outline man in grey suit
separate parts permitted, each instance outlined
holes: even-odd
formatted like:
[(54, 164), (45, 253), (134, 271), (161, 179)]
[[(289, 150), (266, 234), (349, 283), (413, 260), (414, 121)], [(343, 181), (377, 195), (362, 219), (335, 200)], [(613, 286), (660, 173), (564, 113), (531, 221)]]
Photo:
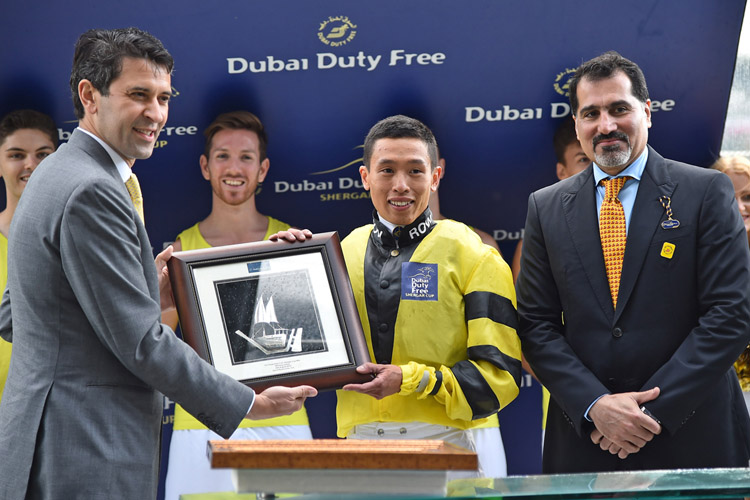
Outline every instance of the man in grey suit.
[(70, 83), (79, 124), (68, 143), (38, 166), (19, 205), (10, 230), (8, 287), (0, 307), (0, 335), (14, 344), (6, 391), (0, 409), (0, 499), (68, 499), (75, 498), (146, 499), (156, 495), (162, 393), (179, 403), (211, 429), (227, 438), (244, 418), (265, 418), (295, 411), (316, 391), (312, 387), (271, 388), (256, 396), (251, 389), (214, 370), (160, 322), (161, 303), (168, 306), (172, 296), (164, 264), (171, 254), (171, 247), (160, 254), (154, 267), (151, 246), (143, 222), (125, 186), (135, 159), (148, 158), (167, 117), (171, 88), (172, 57), (155, 37), (134, 28), (119, 30), (91, 30), (81, 35), (76, 46)]
[[(594, 163), (581, 173), (530, 195), (521, 268), (517, 283), (522, 349), (534, 372), (551, 393), (542, 467), (545, 472), (566, 472), (747, 466), (750, 455), (750, 421), (732, 364), (750, 340), (750, 255), (745, 230), (736, 208), (731, 182), (717, 172), (665, 159), (647, 144), (652, 113), (644, 75), (636, 64), (611, 51), (580, 65), (570, 83), (570, 99), (580, 145)], [(607, 212), (619, 212), (618, 225)]]

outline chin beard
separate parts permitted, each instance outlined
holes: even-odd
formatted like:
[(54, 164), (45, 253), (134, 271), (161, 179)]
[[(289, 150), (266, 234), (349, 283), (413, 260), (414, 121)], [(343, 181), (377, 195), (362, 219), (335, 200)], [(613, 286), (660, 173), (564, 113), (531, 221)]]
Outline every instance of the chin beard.
[(632, 150), (628, 144), (628, 147), (623, 150), (618, 147), (611, 150), (604, 148), (601, 153), (595, 153), (595, 161), (598, 166), (608, 168), (621, 166), (626, 164), (630, 158)]

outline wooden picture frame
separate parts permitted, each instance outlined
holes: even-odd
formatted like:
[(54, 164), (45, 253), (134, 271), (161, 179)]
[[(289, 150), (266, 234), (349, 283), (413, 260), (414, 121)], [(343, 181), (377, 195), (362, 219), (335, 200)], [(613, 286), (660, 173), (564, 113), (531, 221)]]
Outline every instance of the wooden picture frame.
[(338, 389), (347, 383), (360, 383), (371, 379), (370, 375), (357, 374), (356, 367), (370, 359), (337, 232), (316, 234), (305, 242), (266, 241), (196, 250), (175, 252), (167, 263), (183, 338), (200, 356), (218, 370), (259, 391), (273, 385), (311, 385), (320, 390)]

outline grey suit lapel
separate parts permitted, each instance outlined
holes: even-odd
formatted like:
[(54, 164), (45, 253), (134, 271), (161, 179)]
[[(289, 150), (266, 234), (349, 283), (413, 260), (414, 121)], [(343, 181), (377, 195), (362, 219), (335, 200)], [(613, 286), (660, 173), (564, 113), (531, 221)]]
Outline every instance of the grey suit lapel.
[[(118, 184), (122, 186), (122, 192), (130, 201), (130, 196), (117, 168), (109, 154), (95, 139), (80, 130), (75, 129), (68, 142), (69, 145), (78, 149), (92, 158), (96, 164), (111, 176)], [(145, 226), (139, 216), (135, 217), (137, 226), (141, 226), (145, 234)]]
[(562, 207), (571, 237), (589, 282), (600, 305), (607, 316), (612, 319), (614, 313), (605, 267), (599, 234), (598, 221), (596, 210), (595, 187), (593, 181), (593, 170), (591, 166), (574, 178), (578, 180), (568, 192), (562, 193)]
[(75, 129), (68, 142), (69, 146), (80, 150), (92, 158), (95, 162), (97, 166), (100, 166), (114, 178), (121, 181), (117, 168), (106, 150), (93, 138), (81, 130)]
[(631, 295), (636, 281), (640, 273), (649, 246), (661, 221), (664, 217), (665, 211), (659, 200), (662, 195), (671, 197), (677, 185), (671, 179), (661, 156), (649, 147), (649, 154), (644, 173), (641, 179), (631, 217), (628, 234), (618, 297), (618, 306), (615, 315), (615, 322), (619, 318)]

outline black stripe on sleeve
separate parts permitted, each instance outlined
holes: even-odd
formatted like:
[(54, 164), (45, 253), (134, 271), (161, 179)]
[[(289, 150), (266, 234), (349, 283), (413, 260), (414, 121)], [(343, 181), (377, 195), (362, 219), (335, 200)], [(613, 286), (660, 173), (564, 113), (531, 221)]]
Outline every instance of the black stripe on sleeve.
[(488, 318), (495, 322), (502, 324), (517, 330), (518, 326), (518, 317), (517, 312), (511, 300), (491, 292), (481, 291), (468, 293), (464, 298), (465, 304), (465, 313), (466, 321), (479, 318)]
[(482, 376), (477, 367), (468, 361), (461, 361), (452, 367), (452, 371), (464, 394), (472, 410), (472, 419), (478, 419), (487, 417), (497, 412), (500, 408), (499, 403), (494, 393), (488, 383)]
[(436, 370), (435, 372), (436, 378), (436, 382), (433, 389), (430, 393), (429, 395), (436, 395), (441, 387), (442, 386), (443, 378), (442, 372), (440, 370)]
[(467, 351), (469, 359), (476, 361), (486, 361), (499, 368), (508, 372), (513, 378), (517, 386), (520, 386), (522, 372), (521, 361), (509, 356), (501, 351), (495, 346), (489, 345), (470, 346)]

